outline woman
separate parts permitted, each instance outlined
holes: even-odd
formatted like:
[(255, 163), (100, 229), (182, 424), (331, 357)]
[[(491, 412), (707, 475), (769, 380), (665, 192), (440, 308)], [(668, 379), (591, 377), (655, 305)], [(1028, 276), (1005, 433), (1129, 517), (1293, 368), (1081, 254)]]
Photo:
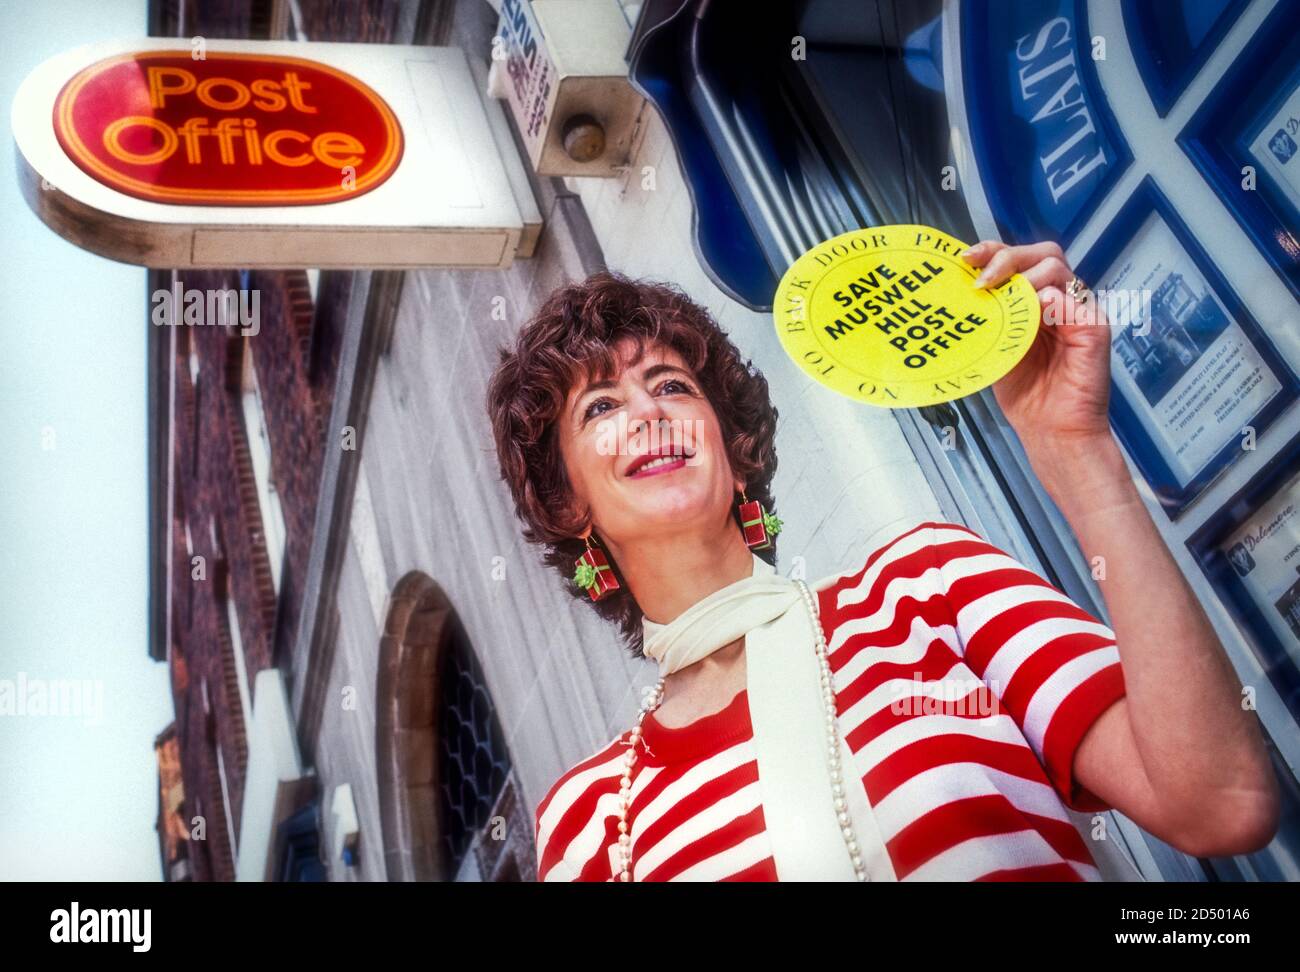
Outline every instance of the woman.
[(1265, 846), (1277, 828), (1280, 801), (1259, 728), (1214, 632), (1139, 499), (1107, 422), (1110, 334), (1053, 243), (1013, 247), (985, 240), (962, 255), (981, 272), (974, 286), (995, 286), (1020, 271), (1039, 292), (1044, 324), (1026, 358), (993, 388), (1000, 405), (1092, 564), (1105, 563), (1101, 589), (1114, 624), (1107, 628), (1038, 575), (962, 526), (938, 522), (911, 526), (835, 573), (807, 586), (775, 572), (775, 417), (766, 385), (704, 311), (674, 289), (602, 273), (554, 292), (503, 355), (488, 395), (501, 468), (530, 541), (541, 544), (573, 593), (619, 627), (634, 656), (655, 659), (662, 677), (633, 725), (558, 778), (535, 810), (541, 880), (1097, 880), (1095, 861), (1065, 811), (1117, 809), (1148, 831), (1196, 857), (1239, 854)]

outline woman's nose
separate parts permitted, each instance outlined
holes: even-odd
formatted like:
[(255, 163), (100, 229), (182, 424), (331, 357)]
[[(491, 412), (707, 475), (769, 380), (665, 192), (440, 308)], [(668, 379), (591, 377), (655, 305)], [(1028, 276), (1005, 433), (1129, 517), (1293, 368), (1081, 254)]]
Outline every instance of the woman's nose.
[(669, 431), (671, 424), (658, 400), (651, 397), (645, 404), (630, 403), (628, 418), (627, 437), (627, 451), (631, 454), (642, 454), (649, 450)]
[(662, 399), (644, 392), (636, 392), (629, 400), (628, 407), (629, 431), (636, 431), (643, 427), (649, 426), (654, 424), (667, 422), (668, 417), (663, 408)]

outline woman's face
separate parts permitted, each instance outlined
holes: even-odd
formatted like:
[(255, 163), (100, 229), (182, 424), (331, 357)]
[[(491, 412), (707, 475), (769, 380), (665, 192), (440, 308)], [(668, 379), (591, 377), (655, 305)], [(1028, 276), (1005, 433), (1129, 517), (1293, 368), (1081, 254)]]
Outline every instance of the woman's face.
[(718, 417), (691, 370), (677, 352), (664, 344), (647, 341), (643, 355), (636, 361), (636, 340), (626, 336), (615, 345), (619, 371), (607, 382), (580, 381), (570, 392), (558, 421), (560, 446), (580, 514), (589, 510), (595, 534), (618, 545), (651, 531), (660, 533), (719, 529), (728, 519), (735, 492), (743, 486), (731, 473)]

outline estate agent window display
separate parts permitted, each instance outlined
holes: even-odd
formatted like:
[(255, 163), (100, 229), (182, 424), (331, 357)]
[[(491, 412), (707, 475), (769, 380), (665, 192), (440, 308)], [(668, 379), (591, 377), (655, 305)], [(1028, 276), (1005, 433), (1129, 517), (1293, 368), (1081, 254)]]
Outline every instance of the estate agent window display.
[[(820, 580), (804, 583), (775, 569), (781, 523), (773, 494), (776, 417), (766, 381), (704, 310), (674, 287), (605, 271), (555, 290), (501, 356), (487, 395), (499, 460), (528, 541), (542, 545), (544, 564), (561, 572), (571, 593), (615, 625), (632, 655), (654, 659), (661, 675), (634, 724), (563, 772), (535, 808), (539, 881), (778, 880), (1099, 880), (1094, 859), (1064, 810), (1117, 810), (1180, 851), (1204, 858), (1247, 853), (1268, 844), (1278, 826), (1279, 796), (1256, 716), (1241, 705), (1241, 686), (1207, 619), (1139, 497), (1108, 423), (1112, 330), (1054, 242), (1012, 247), (985, 240), (963, 254), (987, 287), (1022, 272), (1038, 292), (1044, 323), (1023, 361), (993, 386), (997, 401), (1022, 442), (1035, 472), (1070, 524), (1086, 558), (1104, 557), (1109, 628), (1036, 573), (961, 524), (919, 522)], [(646, 434), (657, 430), (698, 430), (691, 436)], [(609, 448), (616, 425), (629, 435)]]

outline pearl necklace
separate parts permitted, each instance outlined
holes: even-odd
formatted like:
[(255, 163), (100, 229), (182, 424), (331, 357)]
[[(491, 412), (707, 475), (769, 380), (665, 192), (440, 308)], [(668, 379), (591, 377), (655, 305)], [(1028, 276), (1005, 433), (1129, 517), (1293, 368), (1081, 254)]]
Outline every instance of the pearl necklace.
[[(826, 714), (827, 760), (838, 823), (858, 881), (863, 882), (870, 880), (866, 870), (848, 809), (842, 776), (837, 712), (833, 681), (828, 659), (828, 647), (818, 617), (816, 602), (806, 584), (796, 579), (795, 584), (799, 589), (812, 622), (819, 665), (821, 692)], [(618, 856), (621, 867), (619, 881), (632, 882), (631, 863), (631, 840), (627, 816), (631, 800), (630, 796), (632, 769), (636, 759), (636, 743), (642, 741), (642, 726), (645, 716), (662, 705), (665, 679), (660, 677), (647, 701), (642, 704), (638, 718), (625, 745), (629, 747), (623, 758), (624, 766), (619, 787)]]

